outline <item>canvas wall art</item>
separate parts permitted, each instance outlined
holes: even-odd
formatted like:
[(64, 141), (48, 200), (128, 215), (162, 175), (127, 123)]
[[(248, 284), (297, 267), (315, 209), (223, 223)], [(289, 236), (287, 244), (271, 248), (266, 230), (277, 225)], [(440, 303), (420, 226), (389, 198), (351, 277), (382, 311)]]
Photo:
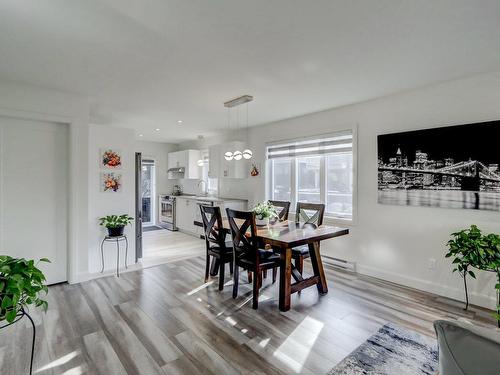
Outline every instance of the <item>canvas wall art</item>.
[(102, 192), (111, 193), (116, 193), (121, 191), (122, 187), (122, 178), (121, 174), (118, 174), (114, 172), (104, 172), (102, 173), (101, 174), (101, 181), (100, 183)]
[(378, 135), (378, 201), (382, 204), (489, 210), (500, 211), (500, 154), (499, 150), (500, 132), (500, 121), (487, 122), (444, 127), (399, 133)]
[(100, 152), (100, 164), (101, 168), (106, 169), (121, 169), (122, 167), (122, 162), (121, 153), (119, 150), (107, 149), (101, 149)]

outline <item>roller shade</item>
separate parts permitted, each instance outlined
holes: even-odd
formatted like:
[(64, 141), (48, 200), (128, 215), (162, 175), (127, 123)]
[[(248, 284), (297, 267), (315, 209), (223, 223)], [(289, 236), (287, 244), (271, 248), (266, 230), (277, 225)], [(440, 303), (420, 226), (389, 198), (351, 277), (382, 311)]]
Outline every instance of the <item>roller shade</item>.
[(329, 135), (319, 138), (304, 140), (299, 140), (272, 145), (267, 146), (267, 159), (284, 158), (290, 158), (304, 156), (313, 156), (325, 154), (329, 154), (347, 152), (352, 152), (352, 147), (353, 139), (352, 132), (343, 132), (333, 135)]

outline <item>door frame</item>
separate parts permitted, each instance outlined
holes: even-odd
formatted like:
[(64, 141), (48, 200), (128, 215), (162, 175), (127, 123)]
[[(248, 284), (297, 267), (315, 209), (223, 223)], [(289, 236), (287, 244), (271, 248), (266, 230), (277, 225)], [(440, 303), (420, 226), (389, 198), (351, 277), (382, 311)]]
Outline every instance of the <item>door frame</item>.
[[(147, 222), (147, 226), (154, 226), (158, 224), (157, 216), (158, 208), (156, 200), (157, 200), (156, 186), (157, 182), (157, 160), (154, 158), (145, 156), (141, 154), (141, 169), (142, 167), (142, 163), (146, 160), (153, 162), (152, 180), (151, 197), (151, 221)], [(141, 217), (143, 221), (145, 217)], [(144, 220), (142, 223), (144, 227)], [(140, 187), (142, 190), (142, 185)]]
[(89, 132), (88, 119), (83, 116), (72, 116), (6, 108), (0, 107), (0, 116), (14, 119), (36, 121), (61, 123), (68, 126), (68, 139), (67, 143), (69, 160), (67, 173), (68, 179), (68, 210), (67, 217), (68, 221), (67, 236), (67, 260), (66, 271), (68, 283), (76, 283), (86, 279), (88, 272), (88, 179), (89, 174), (88, 169), (88, 136)]

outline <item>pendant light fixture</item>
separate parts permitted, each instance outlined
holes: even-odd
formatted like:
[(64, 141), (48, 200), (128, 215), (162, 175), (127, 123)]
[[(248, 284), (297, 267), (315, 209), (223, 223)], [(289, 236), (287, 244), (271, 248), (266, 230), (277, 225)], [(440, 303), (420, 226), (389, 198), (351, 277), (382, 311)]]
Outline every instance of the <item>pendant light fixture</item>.
[[(244, 150), (242, 154), (243, 158), (247, 160), (252, 158), (253, 154), (253, 152), (248, 148)], [(246, 130), (247, 148), (248, 146), (248, 106), (248, 101), (246, 104)]]
[[(232, 151), (229, 150), (225, 152), (224, 155), (225, 160), (229, 161), (233, 160), (233, 158), (234, 156)], [(227, 107), (228, 128), (228, 132), (230, 135), (230, 108), (229, 106), (225, 106)], [(227, 103), (223, 104), (226, 105), (226, 104)]]
[[(241, 105), (246, 103), (246, 140), (248, 145), (248, 103), (253, 100), (253, 96), (249, 95), (243, 95), (243, 96), (230, 100), (224, 103), (224, 105), (228, 110), (228, 130), (230, 134), (230, 108)], [(238, 150), (227, 150), (224, 154), (225, 160), (229, 161), (233, 160), (233, 159), (237, 161), (243, 158), (248, 160), (253, 157), (253, 153), (248, 147), (242, 151)], [(237, 130), (239, 127), (239, 111), (237, 111)]]

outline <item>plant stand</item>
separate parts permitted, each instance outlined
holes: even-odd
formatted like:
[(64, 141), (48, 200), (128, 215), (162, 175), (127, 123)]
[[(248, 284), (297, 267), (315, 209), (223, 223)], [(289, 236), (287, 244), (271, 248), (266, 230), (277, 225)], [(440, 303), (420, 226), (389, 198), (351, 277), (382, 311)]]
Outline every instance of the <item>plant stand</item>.
[(25, 308), (21, 308), (21, 310), (16, 317), (16, 318), (13, 322), (0, 326), (0, 330), (9, 326), (17, 322), (23, 318), (25, 316), (29, 319), (32, 325), (33, 329), (32, 344), (31, 349), (30, 366), (30, 370), (29, 374), (31, 375), (33, 372), (33, 365), (34, 353), (36, 334), (36, 330), (34, 322), (30, 315), (23, 309)]
[(103, 246), (105, 242), (116, 242), (117, 248), (117, 270), (116, 268), (117, 277), (119, 277), (119, 269), (120, 241), (125, 241), (125, 266), (126, 270), (128, 268), (127, 264), (128, 248), (128, 240), (126, 235), (121, 235), (119, 236), (105, 236), (100, 245), (102, 261), (102, 268), (101, 273), (105, 272), (104, 271), (104, 250)]

